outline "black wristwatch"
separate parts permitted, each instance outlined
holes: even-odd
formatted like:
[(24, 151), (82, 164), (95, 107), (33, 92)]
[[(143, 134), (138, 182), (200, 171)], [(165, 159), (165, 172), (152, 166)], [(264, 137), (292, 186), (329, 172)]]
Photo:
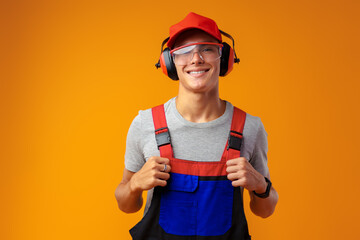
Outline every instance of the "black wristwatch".
[(270, 191), (272, 184), (270, 180), (268, 178), (264, 177), (266, 182), (267, 182), (267, 187), (265, 192), (260, 194), (259, 194), (254, 191), (252, 192), (258, 197), (263, 198), (267, 198), (269, 196), (270, 192)]

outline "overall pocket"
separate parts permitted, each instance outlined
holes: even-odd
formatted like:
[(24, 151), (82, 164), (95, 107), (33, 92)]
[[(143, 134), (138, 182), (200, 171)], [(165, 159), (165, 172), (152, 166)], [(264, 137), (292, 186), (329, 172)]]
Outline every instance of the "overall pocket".
[(232, 224), (233, 205), (234, 193), (234, 189), (231, 183), (231, 181), (223, 179), (211, 180), (204, 178), (199, 178), (199, 185), (197, 193), (197, 229), (196, 231), (198, 236), (219, 236), (224, 234), (231, 228)]
[(183, 174), (171, 173), (170, 179), (168, 181), (167, 186), (163, 190), (160, 202), (160, 210), (159, 223), (160, 225), (166, 233), (177, 235), (188, 236), (196, 235), (197, 229), (196, 230), (197, 222), (197, 206), (196, 191), (198, 187), (198, 176), (187, 175)]

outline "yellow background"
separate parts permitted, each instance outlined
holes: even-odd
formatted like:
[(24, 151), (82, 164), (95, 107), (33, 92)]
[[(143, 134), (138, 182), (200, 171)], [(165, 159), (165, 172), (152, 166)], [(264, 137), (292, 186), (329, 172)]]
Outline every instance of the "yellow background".
[(128, 230), (142, 217), (142, 212), (127, 215), (119, 211), (114, 196), (114, 191), (122, 176), (125, 141), (128, 128), (139, 109), (146, 109), (166, 101), (177, 94), (177, 85), (154, 67), (160, 53), (160, 44), (168, 35), (169, 26), (180, 21), (190, 10), (215, 19), (221, 29), (231, 34), (236, 39), (236, 50), (241, 61), (227, 77), (220, 79), (220, 96), (253, 115), (260, 116), (269, 135), (269, 166), (273, 183), (280, 196), (276, 212), (269, 219), (262, 219), (249, 214), (248, 197), (246, 193), (246, 208), (252, 239), (358, 239), (360, 150), (359, 79), (359, 41), (359, 0), (289, 1), (285, 0), (263, 1), (133, 1), (1, 1), (0, 10), (0, 105), (1, 143), (0, 160), (1, 212), (0, 239), (129, 239)]

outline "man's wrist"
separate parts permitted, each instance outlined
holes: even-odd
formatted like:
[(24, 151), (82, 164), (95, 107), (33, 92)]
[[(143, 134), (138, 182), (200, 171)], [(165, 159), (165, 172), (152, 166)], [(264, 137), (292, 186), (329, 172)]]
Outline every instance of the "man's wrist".
[(256, 189), (254, 189), (254, 192), (259, 193), (263, 193), (265, 192), (267, 187), (267, 183), (264, 177), (262, 177), (261, 180)]
[(142, 191), (141, 190), (137, 185), (134, 177), (134, 175), (131, 180), (129, 182), (129, 189), (132, 194), (136, 194)]
[[(264, 177), (264, 179), (266, 184), (265, 191), (264, 189), (255, 191), (254, 189), (253, 193), (258, 197), (263, 198), (267, 198), (269, 196), (270, 192), (270, 191), (272, 184), (270, 180), (268, 178)], [(257, 192), (258, 191), (260, 192)]]

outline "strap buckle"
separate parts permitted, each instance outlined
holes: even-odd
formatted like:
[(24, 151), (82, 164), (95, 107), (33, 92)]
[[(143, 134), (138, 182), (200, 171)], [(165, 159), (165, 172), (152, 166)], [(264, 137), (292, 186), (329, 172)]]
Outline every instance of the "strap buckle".
[(243, 138), (243, 134), (239, 132), (234, 131), (230, 131), (229, 137), (228, 140), (228, 145), (227, 150), (231, 149), (229, 148), (234, 149), (240, 151), (242, 143)]
[(165, 128), (160, 128), (156, 130), (155, 131), (155, 136), (158, 148), (159, 150), (161, 146), (162, 146), (170, 144), (171, 146), (171, 140), (168, 127), (163, 127)]

